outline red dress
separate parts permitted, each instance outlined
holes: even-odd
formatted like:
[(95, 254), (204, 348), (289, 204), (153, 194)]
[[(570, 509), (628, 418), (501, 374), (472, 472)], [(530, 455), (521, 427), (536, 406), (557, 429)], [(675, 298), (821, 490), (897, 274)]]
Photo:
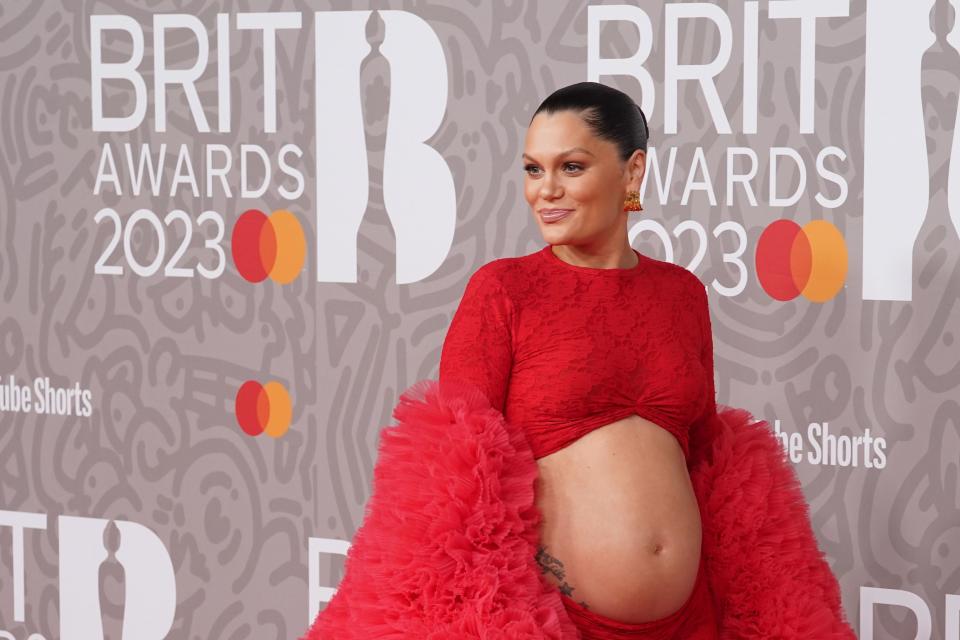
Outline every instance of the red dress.
[[(808, 508), (799, 481), (769, 425), (743, 409), (715, 404), (710, 320), (705, 291), (697, 278), (682, 268), (641, 255), (636, 269), (600, 270), (569, 265), (552, 254), (549, 244), (536, 254), (490, 261), (471, 277), (442, 348), (439, 380), (420, 380), (401, 393), (392, 415), (396, 423), (381, 429), (371, 492), (361, 527), (353, 534), (341, 582), (302, 640), (584, 640), (591, 637), (696, 637), (716, 631), (720, 640), (856, 640), (842, 609), (839, 587), (810, 527)], [(672, 432), (682, 445), (703, 521), (702, 573), (690, 602), (678, 614), (639, 629), (607, 624), (575, 606), (543, 578), (535, 558), (541, 515), (535, 503), (536, 460), (599, 426), (635, 412)], [(705, 595), (716, 607), (715, 616), (704, 603)]]
[(689, 457), (689, 430), (694, 424), (703, 422), (716, 412), (711, 321), (705, 287), (695, 275), (683, 267), (635, 253), (639, 261), (635, 267), (606, 269), (570, 265), (554, 255), (549, 244), (539, 251), (522, 257), (496, 259), (482, 266), (471, 276), (443, 343), (439, 372), (440, 386), (454, 379), (474, 384), (508, 420), (523, 427), (536, 459), (555, 452), (596, 428), (635, 414), (669, 430)]
[[(689, 429), (716, 414), (712, 335), (706, 290), (697, 277), (683, 267), (635, 253), (639, 262), (632, 268), (596, 268), (571, 265), (557, 257), (548, 245), (528, 256), (493, 260), (476, 271), (469, 281), (446, 336), (440, 361), (440, 385), (465, 382), (478, 388), (510, 423), (521, 425), (536, 459), (561, 449), (592, 430), (636, 413), (672, 433), (689, 459)], [(596, 640), (685, 638), (691, 640), (714, 640), (718, 631), (702, 555), (695, 587), (682, 607), (669, 616), (643, 623), (626, 623), (598, 615), (562, 593), (563, 605), (585, 639)]]

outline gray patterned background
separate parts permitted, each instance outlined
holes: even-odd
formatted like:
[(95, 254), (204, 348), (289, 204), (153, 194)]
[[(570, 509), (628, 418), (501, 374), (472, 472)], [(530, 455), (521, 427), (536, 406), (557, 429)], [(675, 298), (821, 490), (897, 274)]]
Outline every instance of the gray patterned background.
[[(540, 101), (561, 85), (597, 79), (641, 98), (641, 83), (631, 76), (589, 76), (587, 2), (113, 2), (3, 2), (0, 15), (0, 382), (48, 377), (54, 386), (90, 389), (93, 411), (90, 417), (0, 411), (0, 546), (0, 639), (91, 637), (82, 622), (63, 630), (64, 608), (81, 610), (98, 584), (104, 638), (117, 638), (144, 601), (132, 592), (144, 570), (120, 553), (137, 541), (132, 529), (101, 522), (136, 523), (154, 532), (169, 556), (177, 584), (170, 638), (294, 638), (308, 626), (310, 585), (335, 588), (344, 566), (339, 555), (321, 554), (314, 578), (307, 573), (309, 540), (350, 540), (360, 523), (369, 492), (378, 436), (402, 390), (436, 373), (443, 337), (469, 274), (492, 258), (530, 254), (544, 244), (523, 200), (521, 154), (526, 125)], [(960, 54), (942, 38), (874, 34), (893, 49), (917, 50), (921, 85), (902, 88), (918, 117), (865, 133), (864, 113), (884, 113), (885, 105), (869, 101), (866, 61), (868, 12), (888, 0), (850, 0), (848, 15), (816, 20), (814, 132), (800, 133), (801, 22), (769, 17), (769, 2), (759, 2), (758, 132), (742, 133), (744, 13), (754, 2), (719, 2), (734, 32), (731, 58), (716, 84), (734, 132), (718, 135), (697, 82), (680, 83), (678, 133), (664, 134), (664, 2), (638, 2), (653, 24), (652, 50), (644, 65), (656, 84), (651, 143), (663, 158), (674, 147), (679, 165), (663, 202), (649, 181), (640, 219), (656, 220), (671, 234), (672, 256), (654, 234), (642, 233), (633, 245), (648, 255), (686, 265), (704, 281), (731, 285), (739, 274), (722, 256), (736, 245), (729, 234), (711, 234), (725, 220), (742, 225), (748, 241), (746, 287), (734, 296), (711, 290), (718, 402), (747, 408), (784, 431), (805, 432), (809, 422), (828, 423), (833, 434), (882, 436), (887, 443), (884, 469), (797, 463), (817, 536), (840, 582), (847, 615), (857, 629), (863, 586), (910, 592), (930, 611), (933, 638), (943, 638), (950, 594), (960, 594), (960, 340), (960, 237), (949, 215), (948, 182), (960, 81)], [(387, 21), (374, 11), (363, 30), (370, 48), (357, 79), (368, 200), (356, 244), (356, 283), (317, 280), (318, 211), (335, 218), (337, 195), (317, 190), (317, 169), (356, 160), (358, 150), (317, 140), (317, 118), (334, 117), (314, 84), (314, 12), (371, 10), (409, 11), (429, 25), (441, 47), (449, 81), (440, 124), (428, 141), (448, 165), (455, 192), (455, 232), (447, 256), (432, 274), (409, 284), (397, 284), (398, 242), (409, 252), (435, 236), (428, 227), (401, 239), (395, 227), (418, 228), (384, 203), (386, 131), (405, 123), (390, 111), (399, 73), (387, 58)], [(225, 221), (226, 269), (218, 278), (94, 274), (94, 266), (110, 240), (112, 227), (93, 218), (106, 205), (125, 218), (143, 206), (157, 213), (218, 211)], [(830, 221), (843, 234), (849, 255), (846, 286), (827, 303), (773, 300), (757, 280), (751, 255), (763, 228), (778, 219)], [(143, 29), (146, 45), (141, 69), (149, 99), (144, 122), (130, 133), (92, 130), (91, 27), (92, 14), (128, 15)], [(870, 193), (895, 236), (901, 220), (923, 220), (912, 250), (912, 300), (868, 299), (862, 293), (865, 148), (897, 177)], [(196, 86), (211, 132), (197, 131), (182, 88), (167, 90), (166, 132), (154, 131), (153, 20), (166, 13), (195, 14), (207, 29), (210, 60)], [(229, 251), (234, 221), (248, 208), (288, 209), (300, 219), (308, 247), (303, 273), (291, 283), (249, 282), (239, 275)], [(206, 196), (201, 176), (206, 144), (226, 145), (237, 163), (241, 144), (259, 144), (272, 159), (290, 142), (305, 152), (293, 163), (306, 179), (302, 195), (291, 202), (277, 193), (294, 182), (275, 169), (267, 193), (257, 198)], [(103, 146), (127, 144), (169, 147), (163, 196), (119, 194), (109, 185), (93, 194)], [(233, 401), (242, 382), (280, 380), (293, 398), (293, 424), (281, 438), (245, 435), (237, 425)], [(774, 145), (795, 148), (807, 167), (807, 186), (795, 206), (770, 207), (768, 150)], [(262, 32), (235, 28), (237, 13), (298, 11), (302, 28), (278, 32), (276, 70), (264, 69)], [(730, 147), (753, 147), (760, 157), (754, 207), (739, 192), (726, 204), (725, 155)], [(217, 131), (217, 13), (230, 16), (231, 131)], [(98, 519), (106, 559), (96, 579), (73, 568), (90, 549), (60, 536), (72, 517)], [(707, 62), (720, 48), (715, 28), (702, 19), (680, 26), (679, 61)], [(908, 140), (925, 141), (929, 207), (882, 209), (888, 197), (918, 192), (910, 179), (922, 165), (901, 150)], [(875, 638), (914, 638), (918, 623), (908, 608), (878, 604), (873, 614)], [(642, 33), (630, 24), (604, 23), (596, 45), (602, 58), (629, 57)], [(816, 154), (830, 145), (847, 153), (827, 163), (850, 187), (842, 206), (827, 209), (814, 198), (818, 191), (835, 198), (837, 187), (816, 173)], [(682, 205), (682, 192), (697, 145), (703, 147), (718, 203), (697, 191)], [(199, 197), (185, 187), (168, 196), (179, 145), (186, 144), (201, 181)], [(197, 59), (197, 45), (189, 31), (168, 33), (166, 65), (185, 69)], [(113, 80), (105, 85), (104, 111), (115, 116), (133, 111), (132, 85)], [(131, 250), (147, 262), (157, 254), (157, 238), (144, 223), (131, 236)], [(277, 132), (264, 131), (264, 79), (277, 78)], [(104, 61), (129, 58), (131, 39), (109, 34), (102, 43)], [(197, 226), (182, 263), (211, 263)], [(40, 514), (46, 528), (11, 528), (7, 512)], [(17, 545), (23, 548), (24, 616), (15, 611)], [(901, 3), (925, 29), (932, 1)], [(705, 246), (691, 233), (672, 233), (686, 219), (707, 229)], [(777, 177), (781, 193), (793, 192), (799, 177), (786, 166)], [(414, 201), (433, 178), (394, 188)], [(182, 225), (166, 229), (167, 255), (184, 238)], [(950, 3), (935, 1), (937, 23), (951, 26)], [(324, 59), (326, 79), (343, 61)], [(143, 638), (129, 625), (122, 638)]]

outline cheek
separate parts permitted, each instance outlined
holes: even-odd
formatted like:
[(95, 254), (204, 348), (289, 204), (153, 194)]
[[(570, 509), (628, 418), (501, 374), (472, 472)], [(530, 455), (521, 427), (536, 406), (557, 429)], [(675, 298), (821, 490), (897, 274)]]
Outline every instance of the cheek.
[(608, 202), (610, 198), (610, 187), (600, 180), (594, 177), (583, 176), (575, 180), (572, 180), (567, 183), (567, 192), (570, 197), (582, 204), (592, 206), (602, 206)]
[(524, 181), (524, 196), (528, 203), (532, 205), (535, 203), (538, 197), (539, 189), (536, 183), (527, 177)]

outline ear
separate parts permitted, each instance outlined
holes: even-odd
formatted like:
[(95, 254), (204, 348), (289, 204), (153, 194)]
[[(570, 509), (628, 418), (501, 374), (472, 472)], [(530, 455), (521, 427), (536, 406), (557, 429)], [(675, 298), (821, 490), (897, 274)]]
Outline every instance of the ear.
[(639, 190), (645, 174), (646, 168), (646, 152), (641, 149), (636, 149), (628, 160), (627, 165), (628, 180), (627, 187), (628, 190)]

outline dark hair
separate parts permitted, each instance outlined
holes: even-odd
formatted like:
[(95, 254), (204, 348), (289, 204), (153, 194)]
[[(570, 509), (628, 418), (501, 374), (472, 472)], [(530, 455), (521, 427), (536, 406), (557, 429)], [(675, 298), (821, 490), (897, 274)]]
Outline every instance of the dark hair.
[(616, 144), (621, 162), (628, 160), (635, 150), (639, 148), (646, 152), (649, 134), (646, 117), (642, 110), (630, 96), (615, 88), (595, 82), (585, 81), (563, 87), (550, 94), (539, 106), (531, 119), (541, 112), (549, 114), (568, 110), (577, 112), (596, 136)]

